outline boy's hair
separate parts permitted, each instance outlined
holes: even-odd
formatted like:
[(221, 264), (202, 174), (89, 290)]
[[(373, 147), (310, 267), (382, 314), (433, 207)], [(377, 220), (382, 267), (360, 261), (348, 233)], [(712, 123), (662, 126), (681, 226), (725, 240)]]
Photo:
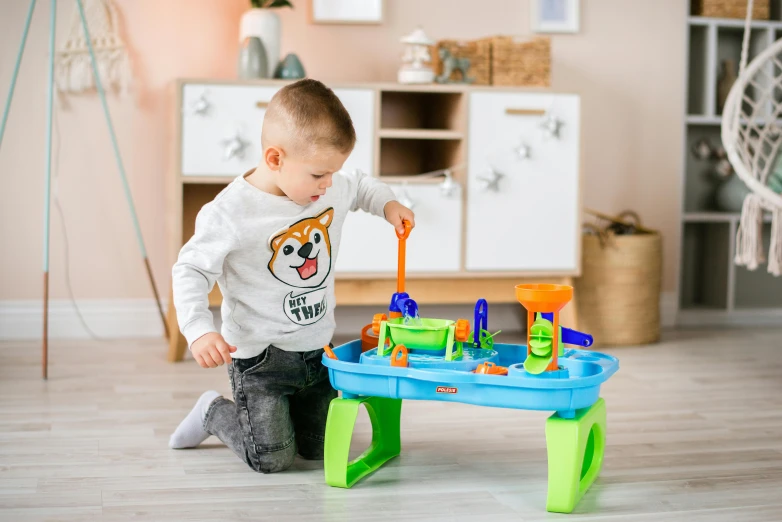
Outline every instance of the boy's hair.
[(264, 148), (273, 143), (265, 143), (267, 122), (271, 124), (280, 124), (286, 132), (295, 142), (294, 147), (303, 151), (310, 150), (314, 147), (331, 147), (342, 153), (349, 153), (355, 145), (356, 135), (351, 117), (339, 99), (332, 90), (319, 81), (312, 79), (302, 79), (280, 89), (272, 98), (267, 108), (264, 118), (264, 132), (262, 132), (262, 144)]

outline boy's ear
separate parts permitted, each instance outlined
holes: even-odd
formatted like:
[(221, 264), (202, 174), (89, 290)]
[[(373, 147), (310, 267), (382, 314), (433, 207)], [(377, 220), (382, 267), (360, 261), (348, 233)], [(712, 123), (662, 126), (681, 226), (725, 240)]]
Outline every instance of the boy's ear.
[(275, 146), (270, 146), (263, 151), (264, 159), (266, 165), (270, 170), (275, 171), (279, 170), (281, 166), (282, 159), (283, 153), (279, 147)]

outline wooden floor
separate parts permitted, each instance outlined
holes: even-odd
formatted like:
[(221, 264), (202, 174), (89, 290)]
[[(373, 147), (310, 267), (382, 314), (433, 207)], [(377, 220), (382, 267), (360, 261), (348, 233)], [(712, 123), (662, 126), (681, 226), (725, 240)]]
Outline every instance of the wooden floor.
[[(230, 391), (225, 369), (203, 370), (191, 360), (175, 364), (165, 363), (166, 345), (161, 341), (85, 342), (55, 341), (50, 348), (50, 380), (40, 380), (39, 343), (0, 343), (0, 521), (53, 520), (258, 520), (281, 521), (414, 520), (532, 521), (553, 519), (635, 521), (782, 521), (782, 330), (746, 331), (728, 330), (715, 333), (684, 331), (668, 333), (658, 346), (604, 350), (620, 356), (620, 371), (602, 388), (608, 411), (608, 438), (602, 474), (571, 516), (545, 512), (547, 476), (544, 425), (549, 414), (434, 402), (405, 402), (403, 408), (402, 455), (350, 491), (325, 486), (321, 463), (298, 461), (288, 472), (272, 475), (255, 474), (213, 437), (197, 450), (168, 450), (167, 438), (202, 390)], [(369, 422), (363, 417), (356, 439), (355, 454), (369, 443)]]

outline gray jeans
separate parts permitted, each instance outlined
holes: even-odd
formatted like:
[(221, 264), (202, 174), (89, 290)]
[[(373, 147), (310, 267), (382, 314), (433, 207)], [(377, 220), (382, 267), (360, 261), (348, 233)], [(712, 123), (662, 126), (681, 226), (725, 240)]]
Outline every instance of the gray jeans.
[(323, 349), (305, 352), (287, 352), (271, 346), (258, 356), (247, 359), (235, 359), (228, 367), (234, 401), (219, 397), (209, 406), (204, 421), (204, 431), (219, 438), (256, 472), (270, 473), (284, 470), (292, 465), (297, 453), (306, 459), (318, 460), (323, 458), (325, 429), (329, 404), (338, 395), (329, 383), (327, 369), (321, 364)]

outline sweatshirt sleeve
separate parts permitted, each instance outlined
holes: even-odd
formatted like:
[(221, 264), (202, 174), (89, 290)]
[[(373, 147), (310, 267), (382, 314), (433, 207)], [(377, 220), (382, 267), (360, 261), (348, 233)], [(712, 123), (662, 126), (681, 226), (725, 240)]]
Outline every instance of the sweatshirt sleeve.
[(181, 332), (185, 336), (189, 347), (196, 340), (207, 333), (216, 331), (212, 314), (209, 308), (208, 295), (222, 271), (224, 260), (233, 247), (235, 241), (233, 231), (228, 222), (207, 203), (197, 215), (194, 235), (182, 248), (172, 270), (173, 299)]
[(348, 188), (351, 199), (350, 211), (355, 211), (361, 209), (374, 215), (385, 218), (384, 207), (388, 202), (396, 199), (396, 196), (389, 186), (379, 180), (368, 175), (357, 169), (350, 173), (344, 173), (346, 179), (348, 183)]

